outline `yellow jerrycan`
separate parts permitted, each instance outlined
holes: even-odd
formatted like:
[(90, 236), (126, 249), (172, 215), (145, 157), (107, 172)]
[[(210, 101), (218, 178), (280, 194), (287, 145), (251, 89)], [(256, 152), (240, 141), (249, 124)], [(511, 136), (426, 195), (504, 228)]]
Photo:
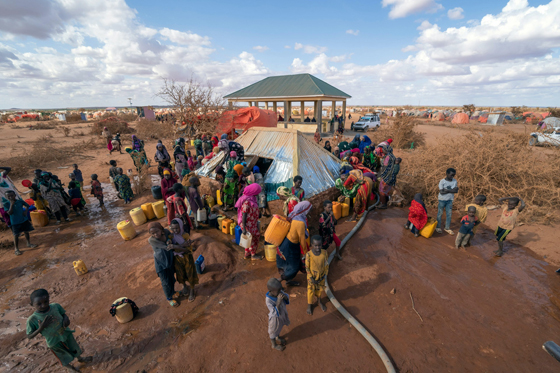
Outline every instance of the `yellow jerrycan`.
[(87, 273), (88, 271), (88, 270), (85, 264), (82, 260), (76, 260), (78, 261), (74, 261), (73, 264), (75, 271), (78, 275), (83, 275)]

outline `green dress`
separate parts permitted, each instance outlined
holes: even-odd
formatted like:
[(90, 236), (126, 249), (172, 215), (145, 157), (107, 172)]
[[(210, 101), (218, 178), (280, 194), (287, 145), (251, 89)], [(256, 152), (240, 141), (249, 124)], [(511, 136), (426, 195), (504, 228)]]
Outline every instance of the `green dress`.
[(77, 357), (81, 356), (82, 352), (73, 335), (75, 331), (63, 326), (63, 317), (66, 312), (58, 303), (52, 303), (48, 312), (43, 313), (35, 312), (28, 318), (26, 331), (28, 335), (36, 331), (39, 327), (39, 321), (43, 322), (46, 317), (51, 315), (53, 319), (50, 325), (45, 328), (40, 334), (45, 337), (47, 345), (53, 352), (64, 366), (68, 365)]
[(343, 185), (344, 183), (340, 178), (335, 181), (335, 185), (338, 190), (340, 191), (343, 196), (352, 199), (357, 196), (357, 192), (361, 184), (355, 183), (355, 184), (352, 189), (349, 190)]
[(119, 193), (124, 200), (126, 201), (130, 201), (134, 196), (131, 186), (130, 180), (128, 176), (123, 174), (124, 175), (118, 175), (114, 178), (114, 182), (117, 184)]

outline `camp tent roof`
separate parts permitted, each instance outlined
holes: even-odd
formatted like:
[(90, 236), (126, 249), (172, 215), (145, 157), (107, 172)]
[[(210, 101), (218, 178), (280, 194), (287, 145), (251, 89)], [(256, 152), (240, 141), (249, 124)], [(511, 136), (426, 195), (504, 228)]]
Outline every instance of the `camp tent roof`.
[(262, 99), (267, 98), (271, 99), (276, 98), (311, 97), (316, 97), (320, 96), (342, 98), (351, 98), (351, 96), (331, 85), (309, 74), (298, 74), (294, 75), (289, 75), (268, 77), (264, 79), (223, 97), (226, 99)]
[[(304, 182), (303, 187), (309, 197), (315, 195), (335, 186), (335, 182), (339, 175), (340, 161), (330, 153), (306, 137), (299, 131), (291, 129), (270, 128), (262, 127), (251, 127), (235, 140), (244, 147), (244, 152), (247, 163), (250, 164), (252, 159), (256, 157), (272, 159), (272, 163), (264, 176), (264, 180), (268, 200), (277, 199), (275, 191), (278, 186), (291, 186), (293, 177), (299, 175), (303, 177)], [(215, 178), (215, 168), (221, 163), (225, 156), (223, 151), (197, 171), (198, 175)]]

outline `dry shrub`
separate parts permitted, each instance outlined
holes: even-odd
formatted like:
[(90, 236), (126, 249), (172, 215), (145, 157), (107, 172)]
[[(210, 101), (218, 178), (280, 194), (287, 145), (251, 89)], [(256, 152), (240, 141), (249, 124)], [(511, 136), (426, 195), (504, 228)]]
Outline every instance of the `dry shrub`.
[(73, 137), (74, 136), (85, 136), (85, 133), (82, 131), (74, 131)]
[(413, 143), (414, 148), (420, 147), (425, 145), (425, 134), (413, 130), (419, 123), (412, 117), (405, 116), (396, 118), (388, 125), (382, 126), (373, 132), (368, 134), (372, 141), (377, 144), (390, 138), (393, 139), (392, 147), (398, 149), (409, 149)]
[(53, 146), (48, 142), (39, 142), (31, 147), (31, 149), (22, 155), (9, 158), (6, 162), (12, 169), (11, 174), (14, 177), (22, 177), (29, 174), (30, 170), (39, 168), (43, 169), (55, 162), (58, 164), (70, 162), (76, 155), (81, 153), (82, 149), (78, 146), (66, 147)]
[(64, 136), (65, 137), (69, 137), (71, 130), (71, 129), (67, 127), (61, 126), (60, 128), (59, 126), (59, 130)]
[(32, 126), (33, 129), (39, 130), (54, 129), (58, 127), (58, 123), (60, 123), (61, 122), (53, 121), (46, 121), (44, 122), (39, 122)]
[(66, 122), (69, 123), (77, 123), (84, 122), (81, 117), (81, 114), (66, 114)]
[(99, 136), (102, 132), (104, 127), (107, 127), (113, 135), (117, 133), (124, 134), (128, 134), (135, 133), (135, 130), (133, 128), (129, 127), (128, 123), (114, 116), (93, 123), (91, 129), (91, 134)]
[(176, 129), (172, 121), (164, 121), (162, 122), (146, 120), (143, 119), (137, 122), (136, 127), (137, 132), (139, 137), (143, 139), (156, 139), (175, 138), (176, 133)]
[(500, 197), (517, 196), (525, 200), (528, 208), (519, 216), (522, 221), (548, 224), (553, 221), (560, 206), (560, 150), (554, 149), (554, 155), (548, 155), (541, 151), (527, 146), (527, 136), (523, 134), (508, 133), (504, 136), (498, 136), (491, 132), (480, 133), (471, 132), (460, 137), (447, 139), (434, 146), (427, 146), (414, 152), (404, 160), (397, 187), (402, 191), (407, 199), (411, 199), (414, 194), (419, 192), (424, 195), (424, 200), (429, 206), (436, 207), (438, 195), (438, 182), (445, 177), (446, 168), (452, 167), (456, 169), (459, 191), (455, 198), (454, 207), (462, 210), (466, 204), (471, 202), (476, 195), (481, 194), (486, 195), (489, 206), (497, 204)]
[(137, 175), (135, 175), (131, 178), (132, 188), (135, 196), (139, 196), (144, 192), (150, 190), (152, 185), (151, 180), (151, 176), (149, 170), (149, 165), (144, 165), (140, 170)]

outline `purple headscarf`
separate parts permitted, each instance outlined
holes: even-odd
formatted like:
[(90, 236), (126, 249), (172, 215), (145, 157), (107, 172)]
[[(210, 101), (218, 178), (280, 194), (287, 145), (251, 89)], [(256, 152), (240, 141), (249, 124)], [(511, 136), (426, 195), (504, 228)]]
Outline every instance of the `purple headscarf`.
[(288, 215), (288, 218), (292, 220), (296, 220), (304, 222), (304, 223), (307, 230), (307, 213), (309, 212), (312, 207), (311, 203), (308, 201), (302, 201), (297, 204), (294, 208), (292, 212)]

